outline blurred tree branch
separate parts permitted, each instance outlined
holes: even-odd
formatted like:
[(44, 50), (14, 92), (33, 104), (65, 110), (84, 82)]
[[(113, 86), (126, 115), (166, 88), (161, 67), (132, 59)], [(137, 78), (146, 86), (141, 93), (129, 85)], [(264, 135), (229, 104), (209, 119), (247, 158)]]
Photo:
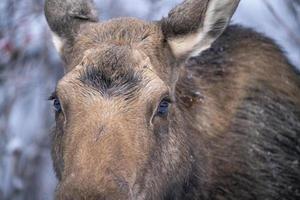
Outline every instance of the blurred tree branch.
[(300, 49), (300, 15), (299, 10), (300, 0), (287, 0), (286, 4), (291, 12), (291, 14), (294, 18), (296, 23), (297, 23), (297, 27), (293, 26), (291, 29), (290, 25), (285, 22), (281, 16), (279, 12), (278, 14), (273, 7), (269, 2), (269, 0), (264, 0), (264, 2), (268, 9), (269, 9), (273, 16), (278, 22), (286, 31), (289, 36), (296, 42)]

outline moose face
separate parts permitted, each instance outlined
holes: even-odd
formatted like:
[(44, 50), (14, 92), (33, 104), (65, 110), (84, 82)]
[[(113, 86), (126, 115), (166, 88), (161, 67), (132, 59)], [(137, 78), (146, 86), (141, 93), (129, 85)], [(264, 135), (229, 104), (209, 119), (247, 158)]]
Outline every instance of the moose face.
[[(187, 58), (200, 52), (207, 47), (220, 35), (227, 25), (238, 2), (234, 0), (218, 1), (202, 1), (194, 0), (186, 1), (170, 12), (169, 17), (159, 22), (149, 22), (128, 18), (117, 19), (106, 22), (98, 23), (92, 1), (75, 0), (67, 1), (47, 0), (45, 10), (47, 19), (50, 27), (54, 33), (54, 41), (59, 52), (66, 63), (66, 75), (59, 81), (55, 92), (52, 96), (56, 113), (56, 126), (53, 145), (53, 154), (54, 166), (60, 181), (57, 190), (57, 199), (159, 199), (167, 197), (174, 187), (180, 188), (189, 178), (192, 166), (192, 157), (187, 132), (184, 128), (184, 122), (175, 101), (174, 90), (178, 76), (180, 66)], [(184, 11), (187, 15), (181, 16)]]
[[(58, 175), (61, 179), (58, 195), (58, 199), (69, 199), (83, 198), (87, 196), (91, 198), (99, 198), (99, 194), (107, 196), (112, 199), (124, 198), (131, 194), (140, 195), (145, 195), (144, 188), (151, 188), (160, 179), (165, 176), (164, 180), (170, 179), (167, 174), (175, 167), (177, 172), (183, 160), (179, 157), (188, 158), (188, 153), (183, 135), (171, 125), (170, 118), (174, 119), (176, 108), (173, 103), (171, 68), (167, 62), (173, 58), (168, 50), (164, 48), (161, 33), (155, 24), (148, 24), (127, 19), (126, 23), (133, 24), (133, 28), (129, 26), (122, 27), (122, 20), (108, 23), (110, 31), (117, 27), (116, 32), (121, 32), (125, 30), (127, 35), (133, 34), (129, 43), (124, 37), (113, 38), (110, 34), (107, 40), (104, 35), (108, 35), (106, 25), (95, 25), (96, 33), (103, 35), (96, 47), (90, 47), (82, 42), (93, 43), (95, 35), (88, 33), (78, 37), (78, 43), (87, 47), (81, 62), (67, 73), (59, 82), (53, 97), (56, 111), (56, 126), (53, 156)], [(135, 29), (143, 29), (150, 36), (144, 37), (135, 34)], [(158, 177), (153, 177), (156, 172)], [(160, 60), (163, 56), (165, 60)], [(156, 63), (155, 67), (152, 63)]]

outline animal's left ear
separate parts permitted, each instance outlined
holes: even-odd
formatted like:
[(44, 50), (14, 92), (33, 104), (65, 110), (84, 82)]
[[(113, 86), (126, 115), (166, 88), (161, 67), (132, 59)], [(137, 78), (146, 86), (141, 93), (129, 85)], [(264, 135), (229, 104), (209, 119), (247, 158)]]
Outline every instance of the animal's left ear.
[(240, 0), (185, 0), (185, 1), (170, 11), (169, 15), (161, 21), (163, 33), (169, 44), (174, 54), (177, 58), (184, 59), (197, 55), (208, 48), (223, 32), (228, 25), (233, 14), (238, 5)]

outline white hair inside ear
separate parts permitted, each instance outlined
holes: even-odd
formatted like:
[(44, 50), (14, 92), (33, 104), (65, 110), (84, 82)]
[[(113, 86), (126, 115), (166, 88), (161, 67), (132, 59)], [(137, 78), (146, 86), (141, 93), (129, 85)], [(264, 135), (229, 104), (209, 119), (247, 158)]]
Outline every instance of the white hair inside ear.
[(211, 0), (208, 6), (205, 16), (203, 20), (203, 26), (200, 27), (197, 32), (185, 35), (185, 36), (170, 38), (168, 42), (173, 52), (176, 57), (191, 57), (199, 55), (200, 53), (209, 48), (214, 41), (221, 35), (229, 23), (233, 13), (238, 5), (238, 1), (234, 0)]
[(54, 46), (59, 54), (60, 52), (61, 54), (63, 46), (64, 42), (63, 39), (56, 34), (54, 33), (52, 33), (52, 41), (54, 45)]

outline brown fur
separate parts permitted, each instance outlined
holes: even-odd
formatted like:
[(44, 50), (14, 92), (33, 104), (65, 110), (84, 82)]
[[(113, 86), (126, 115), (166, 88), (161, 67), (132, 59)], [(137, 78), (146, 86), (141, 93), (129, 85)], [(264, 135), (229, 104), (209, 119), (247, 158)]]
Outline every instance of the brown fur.
[[(74, 40), (65, 44), (61, 52), (66, 64), (67, 73), (57, 84), (56, 95), (61, 103), (63, 111), (56, 116), (56, 129), (54, 134), (53, 151), (54, 164), (59, 180), (56, 199), (60, 200), (95, 199), (257, 199), (297, 199), (300, 195), (299, 141), (300, 125), (300, 85), (299, 76), (294, 72), (281, 51), (276, 47), (272, 41), (250, 30), (237, 26), (230, 26), (209, 50), (183, 64), (182, 58), (176, 58), (167, 42), (168, 37), (176, 35), (176, 31), (166, 33), (162, 22), (146, 22), (130, 18), (122, 18), (100, 23), (85, 22), (81, 25)], [(173, 100), (168, 116), (164, 118), (155, 116), (155, 111), (160, 101), (167, 96)]]

